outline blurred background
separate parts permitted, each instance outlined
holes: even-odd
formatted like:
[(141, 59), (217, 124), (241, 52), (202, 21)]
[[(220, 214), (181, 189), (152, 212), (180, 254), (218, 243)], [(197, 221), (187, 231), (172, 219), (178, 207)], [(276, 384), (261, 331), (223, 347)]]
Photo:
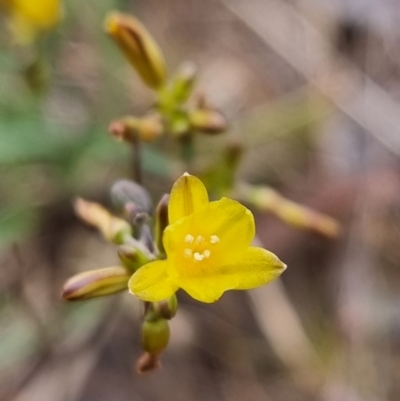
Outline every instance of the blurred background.
[[(308, 400), (339, 401), (398, 400), (400, 387), (400, 8), (397, 0), (201, 0), (112, 0), (94, 1), (66, 0), (61, 22), (34, 46), (13, 45), (7, 25), (8, 14), (2, 14), (0, 65), (0, 399), (21, 401), (226, 400)], [(287, 197), (336, 218), (343, 227), (335, 240), (296, 229), (265, 213), (256, 213), (258, 235), (266, 248), (273, 251), (290, 266), (279, 281), (249, 293), (229, 292), (216, 304), (202, 305), (179, 293), (180, 309), (172, 324), (171, 344), (162, 357), (163, 369), (144, 377), (136, 374), (134, 365), (141, 353), (139, 331), (141, 312), (139, 303), (127, 294), (68, 305), (60, 299), (60, 287), (71, 274), (117, 263), (116, 249), (75, 217), (71, 202), (77, 195), (109, 205), (109, 187), (116, 179), (132, 177), (131, 150), (106, 134), (110, 121), (126, 113), (143, 114), (155, 100), (103, 29), (104, 14), (115, 8), (136, 15), (148, 28), (162, 48), (171, 72), (187, 59), (197, 63), (200, 73), (198, 86), (231, 123), (229, 137), (243, 144), (245, 153), (237, 175), (252, 183), (271, 185)], [(144, 182), (155, 199), (168, 189), (182, 168), (170, 145), (163, 140), (144, 148)], [(202, 139), (198, 158), (204, 165), (214, 160), (226, 138)]]

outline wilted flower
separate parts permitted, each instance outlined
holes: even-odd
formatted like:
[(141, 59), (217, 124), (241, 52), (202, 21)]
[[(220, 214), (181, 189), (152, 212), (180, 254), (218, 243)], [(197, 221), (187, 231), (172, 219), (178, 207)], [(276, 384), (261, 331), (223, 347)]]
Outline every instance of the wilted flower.
[(217, 301), (226, 290), (244, 290), (259, 287), (278, 277), (286, 267), (273, 253), (261, 248), (250, 246), (255, 234), (254, 217), (248, 209), (236, 201), (224, 198), (218, 201), (209, 202), (206, 188), (199, 179), (186, 173), (175, 182), (171, 192), (168, 211), (169, 223), (164, 232), (163, 241), (167, 259), (155, 261), (142, 266), (132, 277), (129, 282), (129, 287), (132, 294), (145, 301), (156, 302), (167, 298), (181, 288), (198, 301), (209, 303)]

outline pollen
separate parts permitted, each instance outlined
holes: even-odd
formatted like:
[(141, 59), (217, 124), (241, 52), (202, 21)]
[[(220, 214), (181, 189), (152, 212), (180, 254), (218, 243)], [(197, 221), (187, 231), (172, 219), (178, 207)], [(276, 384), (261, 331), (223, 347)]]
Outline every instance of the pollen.
[(194, 256), (195, 261), (202, 261), (204, 258), (204, 254), (202, 253), (200, 254), (199, 252), (195, 252), (193, 258)]
[(204, 237), (200, 235), (199, 234), (196, 238), (196, 243), (199, 244), (203, 243), (204, 241)]
[(187, 234), (185, 237), (184, 242), (188, 244), (192, 244), (194, 240), (194, 236), (190, 234)]
[(216, 235), (211, 235), (210, 240), (211, 244), (216, 244), (220, 242), (220, 238)]
[(189, 248), (185, 248), (184, 251), (184, 257), (187, 258), (191, 258), (193, 253), (191, 249)]

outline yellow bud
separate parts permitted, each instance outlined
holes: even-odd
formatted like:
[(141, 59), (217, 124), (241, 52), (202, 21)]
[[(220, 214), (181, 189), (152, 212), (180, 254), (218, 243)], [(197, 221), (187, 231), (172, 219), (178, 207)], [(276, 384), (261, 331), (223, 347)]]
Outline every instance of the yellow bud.
[(139, 118), (129, 116), (112, 122), (109, 127), (109, 132), (118, 140), (134, 143), (139, 139), (145, 142), (151, 142), (155, 140), (163, 134), (164, 128), (162, 123), (161, 116), (155, 114)]
[(253, 205), (261, 210), (270, 212), (275, 215), (288, 224), (298, 228), (313, 231), (322, 235), (333, 238), (338, 236), (340, 232), (340, 225), (336, 220), (329, 216), (314, 210), (308, 207), (300, 205), (285, 198), (272, 188), (262, 187), (244, 186), (242, 190), (242, 194), (247, 194), (249, 200)]
[(10, 26), (16, 41), (23, 44), (28, 44), (34, 40), (40, 32), (46, 31), (54, 27), (60, 20), (62, 11), (60, 0), (11, 0), (7, 2), (8, 4), (8, 9), (10, 16)]
[(196, 109), (189, 114), (189, 119), (192, 127), (204, 133), (209, 134), (218, 134), (226, 131), (227, 127), (227, 123), (225, 118), (219, 111), (212, 109)]
[(80, 198), (78, 198), (74, 203), (74, 208), (77, 215), (88, 224), (93, 226), (100, 230), (107, 240), (118, 244), (123, 243), (126, 237), (131, 235), (131, 226), (124, 220), (111, 215), (111, 213), (100, 204), (86, 201)]
[(132, 274), (123, 267), (118, 266), (116, 267), (110, 267), (81, 273), (72, 277), (64, 284), (62, 292), (62, 298), (69, 301), (84, 300), (96, 297), (112, 294), (127, 289), (127, 283)]
[(158, 319), (156, 320), (148, 321), (144, 320), (142, 327), (142, 346), (145, 351), (151, 354), (158, 354), (162, 352), (167, 346), (169, 341), (170, 333), (169, 325), (167, 320), (163, 319)]
[(153, 89), (158, 89), (164, 84), (167, 74), (165, 61), (162, 53), (158, 45), (146, 29), (136, 18), (117, 12), (113, 12), (106, 18), (105, 27), (106, 31), (115, 41), (119, 46), (128, 60), (148, 86)]

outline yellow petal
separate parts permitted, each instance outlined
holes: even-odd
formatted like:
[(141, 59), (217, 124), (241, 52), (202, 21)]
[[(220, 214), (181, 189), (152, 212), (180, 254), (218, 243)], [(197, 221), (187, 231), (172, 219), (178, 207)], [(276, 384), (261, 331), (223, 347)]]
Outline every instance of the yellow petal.
[(168, 265), (167, 261), (162, 261), (158, 260), (147, 264), (143, 266), (136, 272), (133, 275), (129, 281), (128, 286), (131, 293), (142, 300), (150, 302), (156, 302), (161, 301), (170, 297), (177, 291), (178, 287), (171, 282), (167, 276), (166, 271)]
[(249, 247), (240, 261), (219, 267), (217, 270), (208, 276), (188, 277), (179, 278), (179, 286), (195, 299), (202, 302), (209, 303), (217, 301), (226, 290), (245, 290), (255, 288), (266, 284), (275, 279), (285, 270), (286, 266), (272, 253), (264, 249), (255, 247)]
[(221, 269), (225, 274), (234, 274), (238, 281), (238, 286), (234, 289), (245, 290), (255, 288), (267, 284), (280, 276), (280, 275), (287, 267), (276, 255), (269, 251), (258, 247), (249, 247), (241, 261), (236, 264), (225, 266)]
[[(251, 212), (238, 202), (227, 198), (222, 198), (221, 200), (208, 203), (208, 205), (199, 211), (168, 226), (164, 233), (163, 241), (166, 252), (171, 263), (171, 267), (177, 270), (180, 275), (186, 275), (185, 272), (191, 273), (192, 268), (197, 266), (201, 268), (214, 269), (218, 265), (231, 263), (239, 259), (250, 245), (255, 235), (255, 227), (254, 218)], [(190, 265), (189, 260), (184, 258), (185, 239), (188, 235), (192, 236), (196, 239), (200, 237), (203, 241), (198, 250), (202, 252), (206, 249), (210, 252), (210, 256), (207, 261), (201, 264)], [(193, 248), (194, 253), (197, 250)]]
[(171, 224), (182, 218), (202, 209), (208, 204), (208, 196), (207, 191), (203, 183), (196, 177), (185, 173), (174, 184), (171, 191), (168, 209), (169, 209), (169, 224)]
[(59, 21), (61, 13), (61, 5), (60, 0), (39, 0), (35, 1), (29, 0), (14, 0), (13, 5), (14, 13), (20, 16), (28, 23), (35, 27), (39, 29), (48, 29), (54, 26)]
[(249, 247), (255, 235), (255, 224), (253, 215), (250, 210), (234, 200), (226, 198), (222, 198), (218, 201), (210, 202), (206, 208), (192, 216), (192, 223), (193, 227), (204, 227), (205, 230), (203, 234), (207, 239), (216, 236), (218, 239), (218, 244), (210, 245), (211, 251), (215, 250), (219, 256), (219, 263), (229, 263), (229, 261), (236, 261), (239, 256)]

